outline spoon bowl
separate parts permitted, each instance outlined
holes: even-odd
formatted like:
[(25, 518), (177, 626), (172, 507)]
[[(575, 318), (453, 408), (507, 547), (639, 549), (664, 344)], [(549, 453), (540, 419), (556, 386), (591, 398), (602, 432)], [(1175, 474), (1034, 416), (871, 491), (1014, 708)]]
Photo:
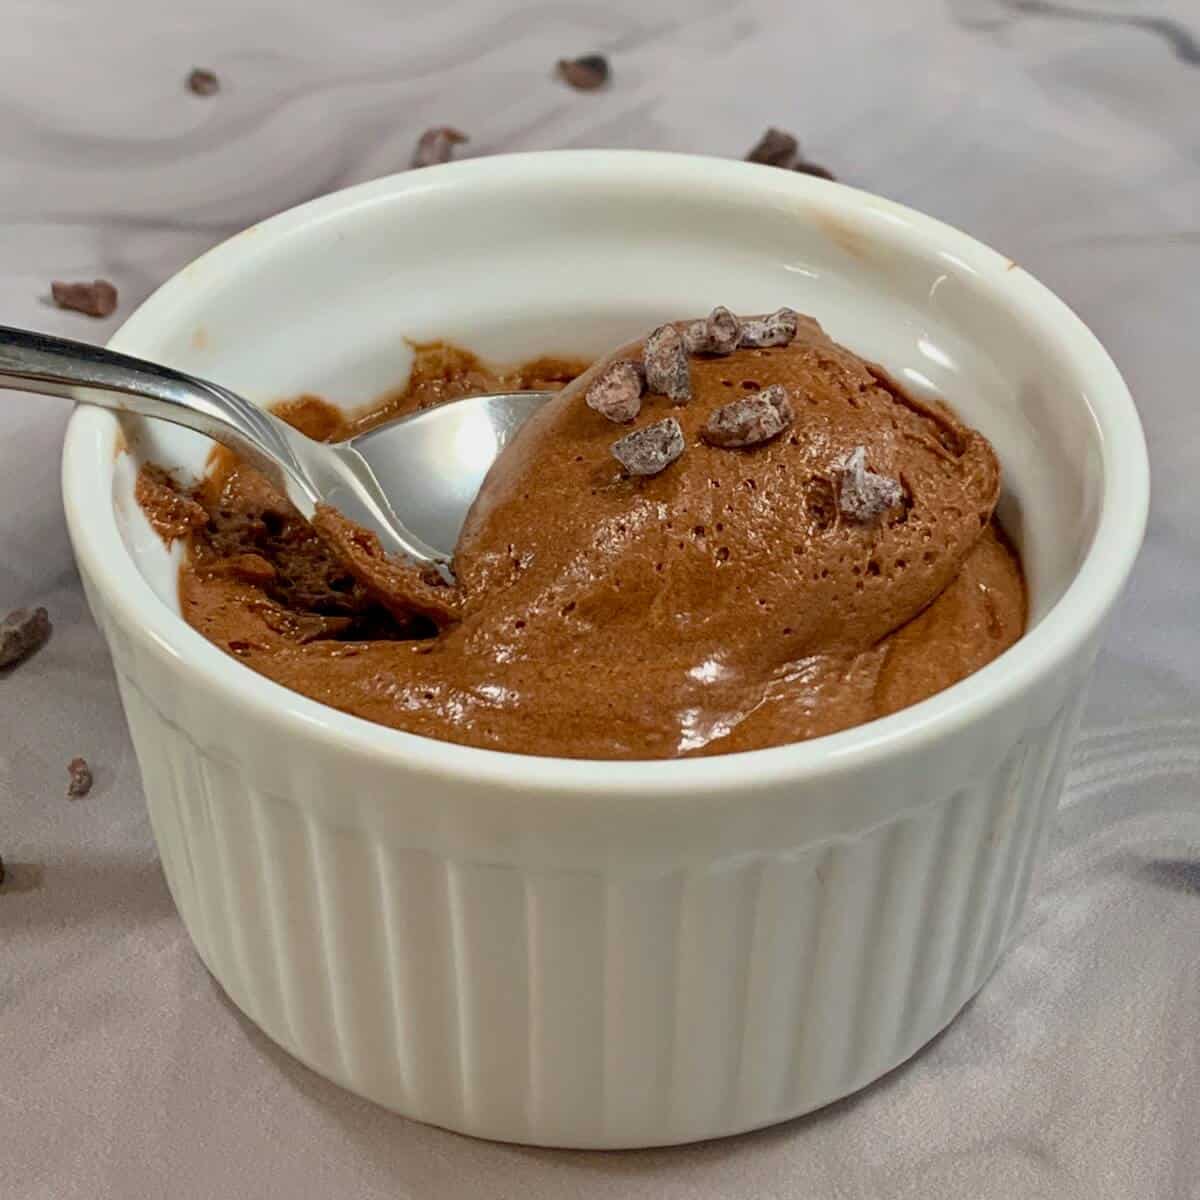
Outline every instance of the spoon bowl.
[[(524, 423), (555, 393), (541, 390), (476, 396), (453, 401), (387, 422), (345, 442), (326, 445), (303, 438), (305, 453), (318, 446), (309, 472), (327, 482), (324, 499), (359, 523), (377, 529), (365, 519), (373, 513), (356, 515), (369, 496), (378, 495), (387, 503), (389, 520), (404, 533), (405, 545), (399, 548), (411, 557), (441, 563), (450, 560), (465, 518), (491, 466)], [(324, 452), (333, 451), (339, 463), (337, 472), (324, 475), (329, 461)]]
[(0, 325), (0, 388), (44, 393), (176, 423), (204, 434), (247, 459), (283, 490), (304, 516), (311, 516), (318, 504), (328, 504), (378, 536), (385, 550), (449, 574), (449, 564), (464, 518), (493, 462), (523, 424), (553, 392), (526, 391), (469, 397), (392, 421), (342, 443), (325, 443), (312, 440), (227, 388), (176, 370), (96, 346)]

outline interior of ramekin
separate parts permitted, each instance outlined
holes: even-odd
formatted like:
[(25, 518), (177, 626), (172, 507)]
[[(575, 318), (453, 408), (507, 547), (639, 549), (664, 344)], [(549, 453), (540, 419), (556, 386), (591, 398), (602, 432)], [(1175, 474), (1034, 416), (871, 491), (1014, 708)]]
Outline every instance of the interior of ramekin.
[(154, 294), (118, 333), (113, 346), (207, 376), (263, 404), (308, 391), (353, 408), (404, 382), (414, 343), (444, 337), (503, 363), (547, 353), (592, 356), (669, 318), (703, 313), (717, 303), (756, 312), (786, 304), (815, 316), (836, 339), (887, 368), (908, 390), (944, 398), (994, 442), (1006, 473), (1001, 519), (1021, 550), (1031, 593), (1031, 630), (1013, 650), (953, 689), (892, 717), (815, 742), (694, 763), (584, 764), (577, 760), (534, 759), (454, 746), (374, 726), (309, 701), (255, 675), (200, 638), (177, 616), (177, 558), (150, 529), (132, 497), (136, 469), (148, 459), (192, 475), (202, 470), (210, 446), (185, 430), (80, 407), (68, 432), (63, 488), (77, 553), (117, 618), (242, 702), (268, 707), (313, 735), (361, 740), (365, 753), (431, 757), (441, 768), (473, 774), (521, 772), (580, 785), (597, 769), (618, 786), (624, 771), (642, 787), (692, 771), (708, 787), (752, 771), (811, 770), (947, 731), (1055, 668), (1101, 621), (1133, 562), (1144, 525), (1148, 488), (1144, 446), (1133, 404), (1110, 358), (1068, 308), (1015, 264), (947, 226), (888, 202), (838, 185), (743, 163), (648, 153), (599, 151), (520, 155), (458, 164), (381, 180), (312, 202), (244, 232), (193, 263)]

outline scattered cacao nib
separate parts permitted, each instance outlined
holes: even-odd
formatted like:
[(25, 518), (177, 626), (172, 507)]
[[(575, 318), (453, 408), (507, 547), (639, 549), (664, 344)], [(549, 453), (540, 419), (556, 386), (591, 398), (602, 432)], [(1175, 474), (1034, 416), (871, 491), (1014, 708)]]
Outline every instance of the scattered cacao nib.
[(701, 432), (702, 439), (715, 446), (730, 448), (741, 448), (761, 444), (775, 437), (794, 422), (794, 414), (787, 391), (781, 384), (769, 386), (754, 394), (723, 405), (712, 413)]
[(792, 134), (772, 127), (767, 130), (746, 156), (746, 161), (778, 167), (830, 180), (836, 177), (826, 168), (801, 156), (798, 140)]
[(784, 306), (768, 316), (747, 320), (742, 323), (740, 346), (757, 348), (785, 346), (794, 341), (798, 328), (798, 314), (790, 308)]
[(872, 471), (866, 467), (866, 448), (860, 444), (838, 464), (841, 476), (838, 492), (838, 505), (843, 515), (854, 521), (865, 523), (872, 521), (902, 501), (904, 494), (903, 488), (898, 481)]
[(801, 159), (791, 168), (796, 172), (832, 181), (836, 179), (835, 175), (825, 167), (813, 162)]
[(799, 144), (795, 136), (785, 131), (770, 126), (745, 157), (745, 161), (786, 168), (790, 167), (796, 158), (799, 150)]
[(629, 474), (639, 476), (650, 476), (658, 474), (683, 454), (685, 444), (682, 430), (675, 417), (668, 417), (629, 434), (612, 444), (611, 452)]
[(451, 161), (454, 146), (469, 141), (468, 135), (448, 125), (428, 129), (420, 137), (415, 148), (411, 164), (414, 169), (445, 163)]
[(684, 343), (688, 352), (694, 354), (728, 355), (738, 347), (741, 335), (741, 321), (727, 308), (717, 305), (705, 320), (694, 322), (687, 327), (684, 333)]
[(0, 857), (0, 886), (2, 886), (6, 877), (6, 871), (2, 856)]
[(186, 80), (188, 89), (196, 95), (206, 97), (216, 94), (220, 89), (220, 80), (212, 70), (201, 68), (194, 68)]
[(649, 392), (666, 396), (676, 404), (688, 403), (692, 394), (688, 357), (682, 335), (673, 324), (665, 324), (655, 329), (646, 339), (643, 351), (643, 360), (646, 376), (646, 387)]
[(8, 667), (25, 659), (46, 642), (50, 635), (52, 628), (46, 608), (39, 607), (35, 609), (18, 609), (9, 613), (0, 624), (0, 668)]
[(570, 86), (578, 90), (590, 91), (602, 87), (610, 79), (610, 67), (606, 58), (598, 54), (588, 54), (572, 59), (560, 59), (557, 64), (557, 74)]
[(610, 365), (589, 387), (586, 394), (586, 402), (588, 406), (609, 420), (618, 423), (626, 423), (636, 418), (641, 408), (641, 398), (645, 384), (644, 372), (640, 371), (634, 363), (629, 361), (619, 361)]
[(71, 760), (68, 766), (69, 779), (66, 796), (72, 799), (81, 798), (89, 793), (93, 784), (93, 776), (90, 766), (84, 758), (77, 756)]
[(118, 304), (118, 292), (114, 285), (105, 280), (99, 279), (89, 282), (75, 282), (53, 281), (51, 287), (53, 301), (60, 308), (76, 311), (98, 318), (108, 317), (114, 312)]

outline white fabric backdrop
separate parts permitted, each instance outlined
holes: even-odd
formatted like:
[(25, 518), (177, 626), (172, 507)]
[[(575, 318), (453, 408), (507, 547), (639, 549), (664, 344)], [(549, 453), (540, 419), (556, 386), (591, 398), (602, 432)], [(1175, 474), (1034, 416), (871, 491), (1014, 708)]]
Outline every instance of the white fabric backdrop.
[[(988, 241), (1055, 287), (1097, 331), (1127, 375), (1147, 424), (1157, 490), (1147, 546), (1102, 658), (1050, 853), (1017, 943), (981, 996), (931, 1048), (878, 1085), (822, 1113), (756, 1135), (679, 1150), (616, 1154), (550, 1152), (481, 1143), (405, 1121), (346, 1094), (288, 1059), (234, 1011), (191, 952), (158, 867), (106, 653), (82, 600), (61, 517), (56, 465), (66, 405), (0, 394), (0, 608), (45, 603), (57, 625), (50, 645), (0, 682), (0, 847), (11, 876), (0, 896), (0, 1196), (14, 1200), (114, 1197), (648, 1197), (1193, 1198), (1200, 1196), (1200, 713), (1200, 554), (1195, 519), (1200, 451), (1200, 13), (1193, 0), (878, 0), (834, 5), (775, 0), (523, 4), (490, 0), (293, 2), (6, 0), (0, 42), (0, 320), (102, 341), (154, 286), (212, 243), (263, 216), (334, 188), (403, 167), (422, 128), (448, 122), (471, 133), (470, 153), (570, 146), (626, 146), (741, 154), (770, 122), (796, 130), (809, 153), (847, 180), (934, 213)], [(122, 308), (107, 322), (60, 312), (45, 303), (49, 279), (101, 276), (119, 283)], [(604, 94), (571, 93), (549, 75), (557, 57), (594, 50), (610, 53), (616, 78)], [(95, 765), (97, 787), (84, 801), (65, 801), (65, 762), (79, 752)], [(196, 64), (216, 68), (225, 87), (208, 101), (186, 94), (181, 80)]]

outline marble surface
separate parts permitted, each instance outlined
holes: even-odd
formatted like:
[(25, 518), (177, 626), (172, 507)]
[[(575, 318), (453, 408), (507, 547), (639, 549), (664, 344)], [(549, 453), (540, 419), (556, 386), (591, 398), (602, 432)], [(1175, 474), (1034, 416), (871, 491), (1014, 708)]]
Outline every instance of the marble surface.
[[(1200, 13), (1193, 0), (884, 0), (834, 5), (761, 0), (584, 4), (357, 0), (321, 6), (278, 0), (164, 4), (143, 0), (9, 0), (0, 55), (0, 321), (102, 341), (160, 281), (226, 234), (319, 193), (404, 167), (423, 127), (450, 122), (470, 133), (469, 154), (568, 146), (630, 146), (741, 155), (769, 122), (796, 130), (809, 154), (849, 181), (941, 216), (993, 244), (1056, 288), (1096, 330), (1128, 377), (1146, 423), (1157, 487), (1147, 546), (1104, 650), (1045, 866), (1014, 946), (979, 999), (925, 1053), (872, 1088), (819, 1114), (755, 1135), (684, 1149), (623, 1154), (562, 1153), (481, 1143), (405, 1121), (336, 1089), (278, 1051), (232, 1009), (194, 956), (162, 882), (106, 652), (84, 606), (64, 529), (55, 475), (66, 406), (16, 395), (0, 396), (0, 608), (45, 603), (57, 625), (50, 645), (0, 682), (0, 848), (11, 873), (0, 898), (0, 1194), (10, 1200), (116, 1197), (641, 1197), (1198, 1198), (1200, 1190), (1200, 803), (1200, 650), (1195, 480), (1200, 461), (1200, 122)], [(46, 301), (49, 279), (101, 276), (120, 285), (121, 309), (106, 322), (54, 310)], [(557, 57), (595, 49), (611, 54), (615, 80), (602, 94), (573, 93), (551, 77)], [(65, 762), (79, 752), (94, 763), (97, 785), (85, 800), (67, 802)], [(201, 100), (181, 85), (196, 64), (221, 74), (221, 94)]]

